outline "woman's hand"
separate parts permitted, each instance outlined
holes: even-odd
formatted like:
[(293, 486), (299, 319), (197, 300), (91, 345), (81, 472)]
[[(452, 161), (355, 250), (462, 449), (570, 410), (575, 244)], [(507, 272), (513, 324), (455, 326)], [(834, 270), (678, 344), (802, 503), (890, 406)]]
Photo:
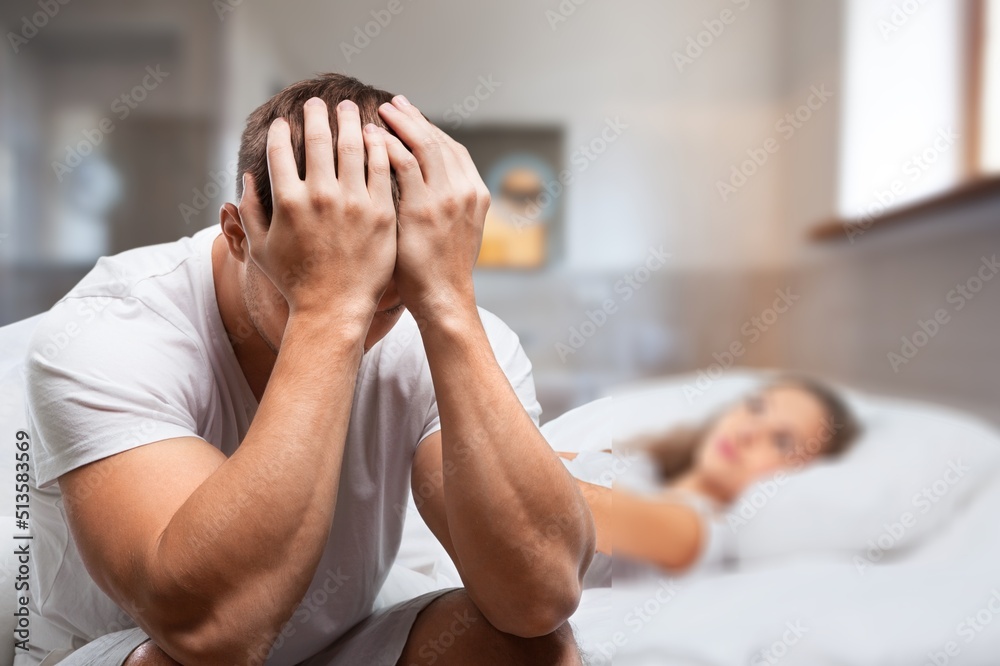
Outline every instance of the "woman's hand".
[(380, 107), (380, 115), (402, 140), (384, 131), (390, 161), (396, 172), (400, 193), (395, 280), (401, 299), (421, 325), (456, 309), (475, 308), (472, 271), (478, 256), (486, 213), (490, 203), (490, 196), (467, 150), (431, 123), (401, 95)]

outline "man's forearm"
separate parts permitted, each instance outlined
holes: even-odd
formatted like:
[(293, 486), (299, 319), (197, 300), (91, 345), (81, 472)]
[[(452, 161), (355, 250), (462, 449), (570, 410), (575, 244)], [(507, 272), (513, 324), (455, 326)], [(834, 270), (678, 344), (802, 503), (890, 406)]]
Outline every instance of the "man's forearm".
[(444, 493), (449, 531), (472, 597), (497, 628), (514, 633), (548, 633), (568, 618), (578, 603), (581, 578), (594, 553), (594, 527), (587, 505), (572, 478), (529, 417), (496, 360), (475, 306), (424, 323), (422, 334), (433, 379), (442, 426), (443, 465), (460, 470), (445, 477)]
[(209, 616), (216, 622), (227, 617), (230, 626), (216, 628), (228, 640), (265, 641), (290, 617), (312, 579), (327, 540), (334, 513), (344, 446), (365, 327), (364, 322), (346, 324), (332, 317), (289, 320), (281, 349), (255, 418), (239, 448), (190, 497), (174, 515), (159, 539), (153, 568), (160, 576), (153, 586), (161, 595), (152, 602), (188, 605), (187, 617), (197, 624)]

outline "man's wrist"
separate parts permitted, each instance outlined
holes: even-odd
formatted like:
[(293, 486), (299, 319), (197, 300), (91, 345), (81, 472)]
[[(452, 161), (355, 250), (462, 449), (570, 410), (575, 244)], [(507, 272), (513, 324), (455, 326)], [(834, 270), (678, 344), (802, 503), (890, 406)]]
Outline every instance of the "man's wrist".
[(336, 339), (349, 344), (353, 343), (362, 344), (366, 338), (374, 313), (374, 306), (368, 307), (354, 305), (340, 307), (333, 303), (323, 309), (294, 311), (289, 314), (285, 329), (286, 336), (290, 331), (313, 331), (321, 333), (329, 339)]
[(471, 287), (464, 291), (441, 291), (425, 297), (418, 303), (408, 307), (421, 331), (460, 329), (471, 321), (477, 321), (479, 316), (474, 293)]

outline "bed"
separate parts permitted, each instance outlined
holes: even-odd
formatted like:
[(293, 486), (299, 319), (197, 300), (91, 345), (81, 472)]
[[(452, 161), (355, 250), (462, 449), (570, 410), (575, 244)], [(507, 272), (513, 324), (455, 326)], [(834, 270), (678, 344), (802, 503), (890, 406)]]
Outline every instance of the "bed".
[[(629, 666), (768, 664), (824, 666), (910, 666), (925, 665), (997, 666), (1000, 654), (1000, 437), (993, 427), (966, 414), (930, 405), (844, 390), (867, 432), (841, 462), (818, 465), (791, 477), (771, 494), (764, 483), (747, 491), (733, 511), (750, 508), (737, 532), (738, 559), (732, 570), (694, 576), (662, 577), (622, 586), (600, 577), (592, 581), (571, 621), (590, 666), (614, 663)], [(705, 416), (767, 379), (768, 373), (730, 372), (693, 394), (698, 378), (682, 375), (625, 387), (542, 425), (542, 433), (556, 450), (594, 453), (632, 437)], [(400, 554), (375, 605), (387, 605), (434, 589), (462, 585), (454, 566), (410, 502)], [(24, 425), (19, 354), (6, 354), (0, 361), (0, 421), (8, 435)], [(14, 600), (12, 592), (0, 604), (0, 666), (11, 663)], [(0, 329), (0, 349), (24, 349), (37, 317)], [(0, 523), (12, 543), (13, 483), (6, 483), (0, 506)], [(608, 486), (616, 478), (616, 470), (566, 464), (572, 472)], [(11, 585), (16, 563), (11, 551), (0, 559), (0, 585)], [(913, 499), (928, 487), (936, 499), (925, 513)], [(7, 457), (6, 473), (13, 478), (13, 456)], [(902, 525), (906, 511), (918, 518)]]
[[(931, 665), (997, 666), (1000, 654), (1000, 435), (988, 424), (966, 414), (932, 405), (877, 396), (840, 387), (865, 427), (865, 433), (847, 455), (837, 462), (818, 464), (768, 488), (766, 480), (746, 492), (733, 508), (738, 558), (731, 569), (587, 589), (571, 622), (591, 666), (613, 663), (634, 666), (769, 664), (823, 666), (914, 666)], [(631, 437), (704, 417), (768, 379), (771, 373), (733, 371), (692, 393), (697, 377), (679, 376), (625, 387), (543, 425), (542, 430), (556, 450), (593, 451), (606, 447), (609, 423), (617, 445)], [(453, 567), (411, 505), (399, 560), (384, 591), (386, 604), (397, 596), (460, 583)]]

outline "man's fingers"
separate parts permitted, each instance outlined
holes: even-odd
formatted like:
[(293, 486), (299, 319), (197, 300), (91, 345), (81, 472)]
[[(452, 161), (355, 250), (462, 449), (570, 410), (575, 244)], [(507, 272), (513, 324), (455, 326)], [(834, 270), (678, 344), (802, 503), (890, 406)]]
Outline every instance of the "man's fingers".
[(290, 194), (302, 186), (302, 182), (299, 178), (291, 143), (290, 128), (287, 121), (283, 118), (277, 118), (270, 125), (267, 138), (267, 162), (272, 194), (272, 198), (277, 202), (280, 198), (282, 193)]
[(481, 177), (477, 168), (469, 152), (465, 146), (456, 141), (441, 129), (432, 125), (437, 131), (441, 138), (442, 144), (446, 152), (454, 156), (454, 158), (462, 172), (470, 181), (474, 182), (481, 181)]
[(438, 127), (432, 124), (433, 128), (440, 137), (443, 151), (449, 170), (457, 182), (461, 180), (471, 185), (476, 194), (477, 205), (484, 210), (490, 205), (490, 193), (467, 149)]
[(375, 202), (381, 205), (392, 205), (391, 170), (385, 139), (383, 134), (376, 125), (369, 123), (364, 126), (363, 130), (365, 146), (368, 158), (368, 180), (367, 185), (370, 198)]
[(314, 183), (335, 184), (336, 176), (333, 153), (332, 135), (327, 105), (323, 100), (317, 97), (312, 97), (303, 106), (306, 173), (306, 181)]
[[(442, 156), (446, 166), (446, 170), (453, 182), (459, 182), (462, 180), (467, 180), (471, 181), (470, 175), (467, 171), (464, 164), (460, 161), (459, 156), (454, 147), (459, 145), (452, 140), (443, 130), (432, 124), (428, 123), (431, 133), (438, 139), (441, 150)], [(474, 175), (478, 178), (478, 171)]]
[(393, 103), (385, 103), (379, 107), (380, 115), (402, 140), (417, 159), (426, 183), (434, 187), (446, 187), (449, 181), (439, 137), (432, 131), (432, 125), (411, 105), (401, 95), (393, 98)]
[(426, 185), (418, 162), (414, 156), (403, 144), (399, 139), (380, 127), (379, 129), (385, 141), (389, 160), (392, 167), (396, 172), (397, 179), (402, 197), (422, 198)]
[(338, 155), (338, 180), (344, 190), (356, 193), (365, 192), (364, 161), (364, 142), (362, 134), (359, 109), (353, 101), (343, 100), (337, 107), (338, 137), (337, 145)]

